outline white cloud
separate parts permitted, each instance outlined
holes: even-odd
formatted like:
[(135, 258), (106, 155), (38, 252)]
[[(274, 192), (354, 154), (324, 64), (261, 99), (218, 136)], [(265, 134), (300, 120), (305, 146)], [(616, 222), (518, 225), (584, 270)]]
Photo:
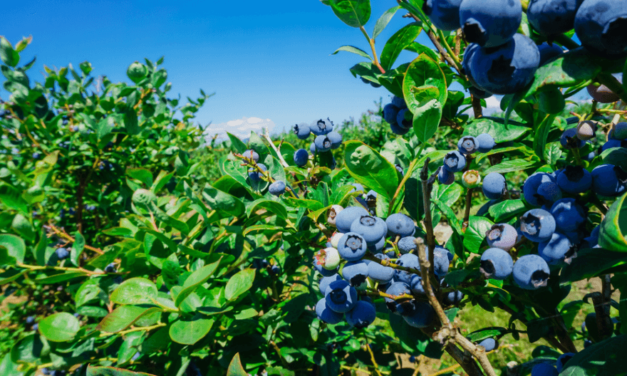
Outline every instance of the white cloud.
[(218, 134), (220, 139), (227, 138), (226, 131), (242, 139), (247, 138), (250, 136), (251, 131), (255, 131), (255, 133), (260, 134), (265, 127), (271, 133), (276, 125), (271, 119), (264, 119), (257, 117), (244, 117), (242, 118), (228, 121), (224, 123), (217, 124), (213, 124), (206, 130), (207, 140)]
[(493, 109), (499, 109), (500, 107), (500, 100), (493, 96), (486, 99), (486, 108)]

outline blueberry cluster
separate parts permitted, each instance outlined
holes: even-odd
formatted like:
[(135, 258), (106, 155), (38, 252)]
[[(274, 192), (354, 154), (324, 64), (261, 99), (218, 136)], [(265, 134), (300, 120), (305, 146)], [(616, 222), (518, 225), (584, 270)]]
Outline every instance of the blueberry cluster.
[(392, 132), (398, 135), (406, 135), (412, 127), (413, 121), (413, 115), (409, 110), (404, 99), (400, 97), (393, 96), (392, 101), (383, 108), (383, 117), (390, 125)]
[[(315, 138), (310, 147), (311, 153), (326, 152), (340, 147), (342, 143), (342, 138), (341, 134), (333, 130), (334, 126), (330, 119), (320, 119), (309, 125), (303, 123), (294, 125), (292, 129), (299, 139), (303, 140), (307, 140), (311, 134), (315, 135)], [(298, 166), (304, 166), (306, 163), (306, 159), (301, 151), (305, 149), (300, 149), (295, 152), (294, 159)], [(304, 161), (303, 164), (296, 162), (296, 154), (300, 152), (299, 161)]]
[[(467, 159), (473, 154), (477, 152), (486, 153), (492, 150), (496, 144), (494, 139), (490, 134), (484, 133), (476, 137), (470, 136), (464, 136), (458, 142), (458, 150), (447, 153), (444, 158), (443, 165), (438, 172), (438, 180), (441, 184), (450, 185), (455, 181), (455, 173), (460, 172), (469, 167)], [(500, 180), (489, 174), (484, 181), (484, 191), (487, 190), (486, 196), (496, 196), (498, 192), (500, 197), (490, 197), (493, 198), (500, 198), (505, 186), (504, 178), (502, 182), (503, 187), (501, 188)], [(481, 178), (479, 172), (472, 170), (468, 170), (463, 173), (462, 180), (463, 185), (469, 188), (476, 188), (481, 182)], [(501, 189), (499, 194), (499, 188)]]
[[(327, 223), (337, 228), (337, 232), (331, 237), (326, 249), (320, 250), (315, 256), (314, 267), (323, 277), (319, 283), (320, 293), (324, 296), (316, 306), (317, 315), (322, 321), (332, 324), (338, 323), (345, 317), (349, 324), (359, 328), (367, 326), (373, 322), (376, 316), (375, 308), (368, 297), (359, 300), (359, 291), (372, 290), (375, 285), (377, 290), (385, 293), (386, 306), (394, 313), (401, 315), (409, 325), (420, 328), (428, 326), (434, 318), (434, 310), (426, 301), (417, 253), (418, 244), (425, 243), (423, 239), (415, 237), (416, 225), (412, 219), (401, 213), (392, 214), (385, 220), (372, 215), (362, 207), (343, 207), (336, 205), (329, 209)], [(445, 288), (443, 279), (447, 273), (453, 256), (447, 249), (436, 246), (434, 253), (434, 265), (435, 273)], [(453, 291), (444, 295), (444, 303), (449, 304), (459, 304), (464, 295), (458, 291)], [(392, 262), (399, 266), (417, 271), (415, 273), (387, 266)]]

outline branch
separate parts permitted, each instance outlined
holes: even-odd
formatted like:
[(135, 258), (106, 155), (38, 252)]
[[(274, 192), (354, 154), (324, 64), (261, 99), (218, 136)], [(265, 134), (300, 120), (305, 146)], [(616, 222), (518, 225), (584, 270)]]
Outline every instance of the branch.
[(440, 303), (435, 295), (431, 282), (431, 278), (430, 274), (431, 264), (427, 258), (424, 247), (418, 247), (418, 255), (420, 266), (420, 271), (422, 279), (423, 288), (431, 306), (433, 307), (443, 328), (448, 329), (448, 331), (454, 330)]
[(289, 167), (289, 166), (278, 149), (277, 149), (272, 140), (269, 134), (269, 132), (267, 126), (263, 135), (277, 155), (281, 164), (285, 168)]
[[(428, 166), (430, 162), (430, 158), (427, 158), (422, 168), (420, 175), (422, 186), (423, 205), (425, 214), (424, 223), (427, 236), (427, 245), (429, 249), (429, 260), (434, 260), (435, 240), (430, 207), (431, 199), (430, 200), (432, 183), (430, 185), (430, 180), (428, 174)], [(435, 275), (432, 264), (429, 271), (431, 275)]]
[(370, 38), (367, 32), (364, 27), (365, 26), (360, 26), (360, 29), (368, 41), (372, 51), (374, 60), (374, 64), (378, 67), (382, 74), (385, 74), (386, 72), (379, 62), (378, 57), (376, 52), (375, 43), (374, 39)]
[[(48, 223), (47, 227), (51, 229), (55, 232), (55, 234), (60, 236), (73, 243), (75, 242), (75, 239), (64, 231), (57, 228), (53, 225)], [(84, 248), (95, 252), (101, 255), (105, 253), (101, 249), (97, 248), (87, 245), (85, 245)]]
[(473, 96), (472, 97), (472, 106), (475, 118), (479, 118), (483, 117), (482, 110), (482, 108), (480, 98)]
[(454, 337), (456, 342), (465, 350), (478, 360), (485, 373), (489, 376), (497, 376), (489, 361), (486, 355), (485, 349), (483, 347), (477, 346), (470, 341), (465, 337), (458, 332), (456, 332)]
[(382, 376), (381, 372), (379, 371), (379, 367), (376, 361), (374, 354), (371, 349), (366, 335), (364, 332), (364, 337), (366, 344), (365, 346), (370, 356), (371, 361), (376, 372), (378, 376)]

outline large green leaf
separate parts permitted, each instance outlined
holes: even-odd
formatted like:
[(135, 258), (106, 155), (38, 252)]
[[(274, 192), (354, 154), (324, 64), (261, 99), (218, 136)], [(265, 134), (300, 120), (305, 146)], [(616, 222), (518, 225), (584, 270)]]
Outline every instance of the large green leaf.
[(627, 148), (618, 147), (616, 148), (611, 148), (606, 150), (602, 152), (601, 157), (603, 164), (610, 164), (620, 166), (623, 170), (627, 171)]
[(411, 23), (398, 30), (387, 42), (381, 54), (381, 65), (386, 71), (390, 69), (402, 51), (416, 39), (422, 30), (422, 26), (417, 23)]
[(79, 260), (85, 246), (85, 239), (81, 233), (77, 231), (74, 235), (75, 237), (75, 241), (72, 246), (70, 258), (70, 260), (75, 266), (79, 266)]
[(571, 264), (567, 267), (563, 269), (560, 275), (560, 283), (573, 282), (594, 277), (605, 273), (605, 271), (615, 267), (627, 264), (627, 255), (623, 252), (614, 252), (616, 251), (600, 248), (594, 248), (590, 249), (585, 249), (577, 251), (577, 257), (573, 259)]
[(627, 194), (625, 194), (613, 203), (601, 224), (599, 239), (599, 245), (603, 248), (614, 251), (627, 252)]
[(426, 142), (435, 135), (442, 116), (442, 109), (441, 104), (437, 99), (433, 99), (414, 111), (413, 123), (413, 129), (419, 141)]
[(192, 293), (201, 285), (207, 281), (213, 274), (217, 268), (221, 260), (215, 262), (197, 270), (187, 277), (184, 283), (183, 288), (176, 298), (175, 304), (177, 307)]
[(14, 265), (17, 263), (21, 263), (24, 261), (25, 253), (25, 244), (23, 240), (19, 237), (14, 235), (8, 234), (2, 234), (0, 237), (0, 265)]
[(517, 172), (529, 169), (538, 169), (542, 164), (534, 161), (529, 161), (522, 159), (514, 159), (499, 163), (488, 168), (485, 172), (486, 175), (493, 172), (503, 174), (511, 172)]
[(568, 362), (560, 374), (562, 376), (569, 376), (616, 375), (625, 375), (625, 360), (627, 357), (627, 336), (623, 335), (619, 335), (608, 339), (585, 349), (575, 354)]
[(501, 202), (493, 205), (489, 209), (489, 214), (493, 217), (495, 222), (499, 223), (507, 220), (510, 218), (522, 213), (526, 211), (526, 206), (522, 200), (505, 200)]
[(80, 328), (80, 323), (76, 317), (69, 313), (65, 312), (53, 314), (39, 322), (39, 332), (47, 339), (52, 342), (67, 342), (73, 340)]
[(287, 218), (287, 210), (284, 205), (280, 202), (267, 199), (260, 199), (255, 201), (248, 206), (246, 210), (247, 214), (249, 217), (258, 210), (263, 209), (267, 210), (271, 215), (276, 215), (281, 218)]
[(116, 333), (123, 330), (137, 322), (141, 318), (161, 311), (161, 308), (156, 307), (144, 306), (124, 305), (117, 308), (107, 315), (98, 325), (98, 330), (110, 333)]
[(496, 143), (502, 143), (516, 140), (521, 138), (532, 129), (527, 127), (509, 124), (507, 125), (488, 119), (481, 118), (470, 122), (464, 127), (464, 135), (477, 136), (484, 133), (490, 134), (494, 139)]
[(225, 292), (225, 296), (227, 300), (234, 300), (242, 294), (249, 290), (252, 287), (255, 276), (255, 269), (244, 269), (239, 272), (230, 278), (226, 285)]
[(330, 0), (330, 5), (333, 11), (340, 20), (352, 27), (358, 28), (365, 25), (370, 18), (371, 12), (370, 0)]
[(231, 195), (221, 191), (208, 185), (202, 191), (203, 197), (212, 209), (216, 210), (226, 216), (231, 216), (236, 217), (244, 213), (245, 209), (244, 205), (241, 200)]
[(377, 152), (364, 143), (357, 141), (349, 141), (345, 143), (345, 162), (349, 173), (360, 183), (364, 185), (389, 199), (393, 197), (398, 185), (398, 175), (394, 166)]
[(156, 300), (158, 292), (155, 284), (147, 279), (138, 277), (136, 278), (132, 278), (123, 282), (111, 295), (110, 300), (115, 303), (120, 304), (153, 304), (154, 300)]
[(0, 35), (0, 58), (3, 62), (9, 66), (14, 67), (19, 63), (20, 57), (19, 53), (15, 50), (9, 41), (4, 37)]
[(474, 216), (470, 216), (469, 220), (469, 224), (464, 235), (463, 246), (473, 253), (479, 253), (480, 247), (484, 240), (486, 236), (486, 234), (492, 226), (493, 222), (485, 218), (481, 217)]
[(27, 204), (21, 196), (20, 192), (12, 186), (5, 184), (0, 184), (0, 202), (10, 209), (17, 210), (23, 213), (28, 213), (28, 208)]
[[(414, 112), (433, 99), (437, 99), (440, 104), (446, 103), (448, 92), (446, 79), (444, 74), (437, 62), (432, 59), (426, 54), (421, 54), (409, 64), (403, 83), (403, 91), (406, 102), (410, 111)], [(436, 89), (422, 90), (418, 89), (424, 87), (431, 87)]]
[(227, 136), (228, 136), (231, 142), (231, 146), (234, 150), (235, 152), (239, 154), (243, 154), (247, 149), (247, 147), (240, 138), (228, 132), (227, 131)]
[(196, 317), (191, 320), (184, 320), (182, 319), (175, 322), (170, 326), (169, 333), (172, 340), (177, 343), (185, 345), (192, 345), (204, 338), (209, 332), (214, 322), (211, 318)]

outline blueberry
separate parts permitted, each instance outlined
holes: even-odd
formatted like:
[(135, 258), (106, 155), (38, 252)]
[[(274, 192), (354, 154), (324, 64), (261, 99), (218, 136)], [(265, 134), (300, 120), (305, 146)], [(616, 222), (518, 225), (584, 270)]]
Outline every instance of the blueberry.
[(411, 236), (407, 236), (409, 237), (404, 237), (400, 239), (397, 245), (401, 253), (405, 254), (414, 251), (412, 252), (417, 252), (417, 245), (415, 242), (416, 237)]
[[(386, 238), (384, 237), (374, 244), (369, 244), (367, 245), (368, 249), (371, 253), (376, 254), (384, 251), (384, 248), (386, 248)], [(397, 256), (393, 255), (389, 257), (395, 257)]]
[(315, 270), (319, 272), (323, 277), (329, 277), (337, 274), (338, 271), (337, 268), (328, 270), (324, 268), (321, 264), (317, 264), (319, 263), (315, 259), (313, 265)]
[(324, 322), (328, 324), (335, 324), (340, 323), (343, 319), (343, 314), (336, 312), (332, 310), (327, 307), (326, 298), (321, 298), (316, 305), (316, 314), (319, 319)]
[(627, 124), (626, 122), (622, 122), (615, 125), (611, 133), (614, 138), (620, 140), (627, 140)]
[[(397, 260), (397, 264), (404, 267), (416, 269), (416, 272), (420, 270), (419, 260), (417, 255), (408, 253), (409, 254), (404, 254)], [(400, 270), (396, 270), (396, 279), (407, 284), (409, 284), (411, 280), (412, 275), (415, 274), (409, 272)]]
[(557, 183), (560, 189), (571, 194), (577, 194), (587, 192), (592, 186), (592, 174), (581, 166), (573, 165), (569, 165), (557, 175)]
[(395, 124), (397, 123), (397, 119), (398, 113), (400, 110), (398, 107), (391, 103), (386, 105), (383, 109), (383, 119), (390, 124)]
[(141, 355), (141, 353), (139, 352), (137, 352), (132, 356), (131, 361), (136, 361)]
[(627, 184), (627, 173), (621, 167), (607, 164), (596, 167), (591, 173), (593, 181), (592, 188), (594, 192), (600, 195), (608, 197), (616, 197), (622, 195), (625, 191)]
[(541, 363), (534, 366), (531, 372), (531, 376), (558, 376), (559, 373), (555, 367), (550, 364), (546, 363)]
[(472, 85), (469, 89), (470, 94), (474, 97), (481, 99), (485, 99), (489, 98), (493, 96), (493, 93), (490, 92), (485, 90), (480, 89)]
[(105, 267), (104, 271), (108, 273), (112, 273), (116, 271), (116, 264), (114, 263), (110, 263)]
[(573, 358), (576, 355), (573, 353), (566, 353), (564, 354), (563, 354), (558, 358), (556, 362), (556, 366), (558, 373), (562, 371), (569, 360)]
[(460, 304), (464, 296), (464, 295), (461, 291), (457, 290), (456, 291), (452, 291), (445, 294), (443, 299), (444, 303), (448, 304), (449, 305), (456, 305)]
[(299, 149), (294, 152), (294, 157), (293, 155), (294, 162), (298, 167), (302, 167), (306, 165), (307, 164), (309, 155), (305, 149)]
[(602, 152), (612, 148), (616, 148), (627, 147), (627, 140), (613, 140), (611, 139), (609, 140), (603, 144), (602, 148)]
[(374, 305), (362, 300), (358, 301), (354, 308), (350, 311), (346, 313), (346, 319), (349, 324), (350, 325), (358, 329), (366, 327), (373, 323), (376, 318), (376, 311)]
[(483, 340), (477, 345), (484, 347), (485, 351), (488, 352), (495, 350), (498, 346), (498, 342), (493, 338), (487, 338)]
[(368, 265), (370, 262), (369, 260), (365, 261), (352, 261), (347, 263), (342, 267), (341, 272), (343, 278), (351, 284), (351, 286), (358, 287), (365, 283), (368, 276)]
[(326, 291), (325, 299), (326, 301), (326, 306), (331, 310), (338, 313), (345, 313), (351, 310), (357, 304), (357, 291), (347, 281), (341, 280), (330, 283)]
[[(535, 72), (540, 64), (540, 53), (535, 43), (527, 37), (521, 34), (516, 34), (514, 38), (499, 48), (478, 48), (472, 55), (468, 65), (472, 76), (479, 88), (497, 94), (513, 94), (524, 88), (533, 81)], [(488, 3), (492, 0), (479, 0)]]
[(27, 325), (28, 323), (29, 325), (34, 323), (35, 319), (35, 317), (33, 316), (28, 316), (25, 321)]
[(321, 265), (324, 269), (331, 270), (336, 270), (340, 262), (340, 257), (339, 253), (336, 248), (328, 247), (319, 251), (318, 251), (314, 257), (318, 265)]
[[(453, 255), (446, 249), (437, 245), (434, 250), (434, 271), (437, 276), (442, 277), (448, 273), (449, 265), (453, 258)], [(427, 246), (425, 250), (428, 260), (430, 252), (428, 247)]]
[(331, 142), (331, 149), (336, 149), (340, 147), (342, 143), (342, 135), (335, 131), (333, 131), (329, 133), (328, 132), (327, 136)]
[(317, 152), (325, 152), (331, 150), (332, 146), (332, 142), (328, 135), (320, 135), (315, 138), (314, 142), (316, 149)]
[(471, 43), (476, 43), (484, 47), (497, 47), (503, 45), (514, 37), (519, 26), (522, 20), (522, 7), (520, 1), (484, 0), (464, 0), (460, 7), (460, 23), (467, 40)]
[(403, 305), (403, 317), (407, 324), (414, 327), (419, 328), (424, 328), (429, 326), (433, 321), (435, 317), (435, 312), (431, 306), (428, 303), (414, 300), (409, 302), (409, 304)]
[(582, 206), (576, 203), (575, 199), (571, 198), (566, 198), (555, 202), (551, 208), (550, 212), (555, 220), (556, 228), (561, 231), (566, 232), (576, 231), (581, 224), (585, 222), (587, 215)]
[(438, 180), (441, 184), (448, 185), (449, 185), (455, 182), (455, 176), (454, 172), (451, 172), (442, 166), (438, 170)]
[[(315, 135), (318, 136), (325, 135), (333, 131), (333, 124), (330, 120), (326, 120), (320, 119), (312, 124), (310, 127), (310, 131)], [(315, 146), (318, 147), (318, 145)]]
[(539, 172), (533, 174), (527, 178), (523, 186), (523, 194), (525, 199), (530, 205), (537, 206), (541, 206), (542, 204), (539, 200), (538, 189), (541, 184), (549, 182), (555, 183), (555, 178), (553, 175), (543, 172)]
[(550, 270), (546, 261), (540, 256), (533, 254), (529, 254), (519, 258), (514, 265), (513, 272), (514, 281), (521, 289), (532, 290), (547, 286), (550, 275)]
[(555, 202), (562, 199), (562, 191), (557, 183), (549, 182), (548, 183), (544, 183), (539, 186), (537, 193), (538, 197), (537, 198), (543, 205), (547, 206), (551, 206)]
[(47, 368), (42, 368), (41, 371), (43, 375), (47, 376), (51, 375), (51, 371)]
[(585, 144), (585, 142), (577, 137), (577, 128), (571, 128), (566, 130), (562, 134), (560, 138), (560, 142), (563, 147), (569, 149), (576, 147), (577, 148), (582, 148)]
[(413, 356), (410, 356), (409, 360), (411, 363), (415, 363), (416, 361), (416, 357), (412, 355)]
[(395, 164), (395, 169), (399, 172), (403, 177), (405, 173), (404, 170), (401, 165), (397, 164)]
[(512, 226), (508, 224), (503, 223), (493, 225), (490, 229), (486, 234), (486, 238), (487, 242), (490, 247), (499, 248), (503, 250), (508, 251), (514, 247), (517, 241), (518, 234), (516, 229)]
[(575, 30), (577, 35), (584, 47), (597, 55), (609, 58), (619, 58), (627, 55), (627, 37), (625, 33), (627, 26), (627, 2), (621, 1), (595, 0), (585, 0), (577, 12), (575, 19)]
[(382, 238), (386, 236), (388, 229), (385, 221), (380, 218), (368, 215), (362, 215), (356, 220), (351, 223), (350, 231), (362, 235), (368, 244), (376, 244)]
[(583, 0), (531, 0), (528, 5), (527, 16), (529, 22), (537, 32), (546, 36), (551, 36), (564, 33), (574, 28), (575, 16), (577, 11)]
[(459, 152), (465, 155), (469, 155), (472, 154), (478, 150), (479, 144), (476, 138), (472, 136), (466, 136), (461, 138), (458, 142), (458, 148)]
[(342, 206), (338, 205), (332, 205), (332, 206), (329, 210), (327, 216), (327, 223), (331, 225), (335, 226), (336, 222), (337, 215), (344, 209)]
[(562, 234), (555, 232), (550, 240), (539, 244), (538, 253), (549, 265), (557, 265), (570, 264), (573, 258), (577, 258), (577, 247), (573, 245), (570, 239)]
[[(368, 265), (368, 277), (372, 279), (373, 281), (384, 284), (389, 283), (394, 278), (395, 272), (394, 268), (383, 266), (376, 262), (369, 262)], [(391, 259), (388, 256), (381, 253), (379, 253), (374, 256), (381, 260), (387, 260)]]
[[(262, 175), (263, 174), (256, 169), (249, 169), (248, 175), (250, 180), (253, 181), (258, 182), (262, 180)], [(267, 167), (263, 164), (258, 162), (257, 166), (263, 171), (267, 171)]]
[(63, 260), (69, 257), (70, 256), (70, 252), (65, 248), (61, 247), (62, 248), (57, 248), (57, 250), (55, 252), (59, 260)]
[(315, 154), (316, 152), (316, 147), (314, 142), (313, 141), (310, 145), (310, 152), (311, 154)]
[(401, 97), (393, 96), (392, 101), (391, 103), (398, 108), (401, 109), (407, 108), (406, 102), (405, 101), (403, 97)]
[(387, 218), (385, 222), (387, 226), (388, 232), (388, 236), (397, 236), (404, 237), (413, 236), (415, 232), (415, 225), (413, 219), (404, 214), (400, 213), (396, 213), (391, 215)]
[(32, 330), (34, 331), (37, 331), (38, 329), (38, 323), (36, 323), (32, 326)]
[(520, 220), (520, 227), (521, 231), (525, 237), (533, 242), (543, 242), (549, 240), (555, 231), (556, 229), (556, 222), (553, 216), (548, 211), (541, 209), (532, 209), (523, 215)]
[(593, 345), (593, 342), (591, 340), (587, 339), (585, 339), (584, 342), (584, 349), (585, 349)]
[(422, 279), (421, 275), (413, 274), (410, 279), (409, 284), (411, 290), (413, 294), (423, 295), (425, 294), (424, 287), (422, 283)]
[(40, 157), (40, 153), (33, 153), (32, 156), (33, 159), (39, 159)]
[(453, 31), (460, 28), (460, 14), (459, 10), (462, 0), (425, 0), (422, 8), (424, 12), (430, 19), (433, 24), (439, 29), (446, 31)]
[(490, 151), (494, 148), (496, 144), (494, 139), (490, 134), (484, 133), (476, 137), (476, 141), (478, 145), (477, 150), (482, 153), (486, 153)]
[(253, 150), (249, 150), (251, 149), (247, 150), (242, 154), (245, 158), (251, 159), (256, 162), (260, 161), (259, 160), (259, 154)]
[(506, 185), (505, 178), (499, 173), (494, 172), (489, 174), (484, 178), (483, 183), (483, 192), (486, 197), (490, 199), (498, 199), (502, 197), (506, 192)]
[(400, 126), (396, 123), (391, 123), (390, 126), (392, 132), (397, 135), (404, 135), (408, 133), (411, 129), (412, 128), (404, 128)]
[(469, 81), (473, 86), (471, 89), (471, 95), (473, 88), (478, 90), (482, 92), (488, 92), (483, 88), (479, 87), (479, 86), (476, 82), (472, 76), (471, 66), (471, 62), (474, 55), (481, 47), (475, 43), (470, 43), (465, 50), (462, 62), (462, 70), (466, 75)]
[(402, 109), (398, 112), (396, 125), (397, 124), (400, 128), (406, 129), (410, 129), (412, 128), (413, 120), (413, 116), (409, 110), (405, 108), (406, 109)]
[(348, 207), (338, 213), (335, 219), (336, 225), (339, 232), (346, 233), (351, 231), (351, 226), (353, 222), (359, 219), (363, 216), (367, 216), (369, 213), (362, 207), (357, 206), (355, 207)]
[(463, 154), (458, 151), (455, 151), (445, 154), (443, 168), (452, 173), (461, 171), (465, 168), (466, 164), (466, 159)]
[[(386, 290), (386, 294), (394, 296), (398, 296), (406, 294), (410, 295), (411, 293), (410, 289), (408, 284), (403, 282), (393, 282), (388, 286)], [(385, 300), (388, 307), (393, 313), (398, 313), (398, 309), (401, 307), (401, 303), (397, 303), (394, 299), (388, 298), (386, 296)]]
[(585, 248), (592, 248), (598, 245), (599, 239), (600, 230), (600, 226), (596, 226), (591, 232), (589, 236), (584, 239), (586, 243), (585, 244)]
[(270, 193), (275, 196), (279, 196), (285, 193), (286, 187), (286, 183), (280, 180), (276, 180), (275, 182), (270, 185), (269, 190)]
[(481, 265), (480, 270), (483, 275), (488, 279), (504, 280), (512, 274), (513, 268), (513, 260), (509, 253), (502, 249), (498, 248), (490, 248), (484, 252), (481, 257)]
[(537, 46), (540, 53), (540, 66), (544, 65), (549, 61), (557, 57), (563, 55), (564, 51), (559, 45), (555, 44), (549, 44), (545, 42)]
[(304, 123), (300, 123), (302, 124), (297, 124), (293, 126), (293, 130), (294, 134), (296, 134), (298, 138), (302, 140), (307, 140), (305, 139), (309, 138), (311, 132), (309, 126)]
[(341, 257), (348, 261), (357, 261), (361, 259), (366, 254), (367, 250), (367, 245), (366, 241), (363, 236), (362, 236), (357, 233), (349, 232), (342, 235), (337, 245), (338, 251)]

